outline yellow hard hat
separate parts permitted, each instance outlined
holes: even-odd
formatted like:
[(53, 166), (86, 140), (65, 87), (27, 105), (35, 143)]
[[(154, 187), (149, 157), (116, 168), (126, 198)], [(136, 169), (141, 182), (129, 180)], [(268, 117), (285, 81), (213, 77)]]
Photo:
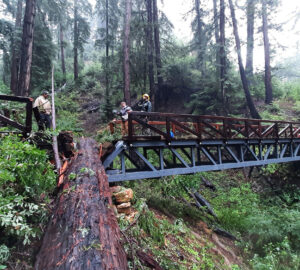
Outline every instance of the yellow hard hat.
[(149, 99), (150, 98), (148, 94), (143, 94), (143, 98), (147, 97), (145, 98)]

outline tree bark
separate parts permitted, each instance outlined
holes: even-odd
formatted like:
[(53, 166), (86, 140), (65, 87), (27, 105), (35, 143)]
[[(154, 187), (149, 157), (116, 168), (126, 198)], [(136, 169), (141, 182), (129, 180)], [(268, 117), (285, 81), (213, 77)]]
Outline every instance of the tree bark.
[[(220, 41), (220, 33), (219, 22), (218, 17), (219, 19), (218, 12), (217, 0), (213, 0), (214, 19), (214, 26), (215, 44), (217, 45), (216, 48), (216, 78), (220, 78), (220, 73), (221, 75), (220, 68), (220, 51), (219, 47)], [(221, 85), (220, 88), (221, 90)]]
[(21, 47), (21, 57), (20, 70), (18, 84), (18, 95), (23, 96), (23, 95), (28, 96), (29, 92), (31, 74), (32, 54), (33, 42), (34, 22), (35, 14), (35, 10), (36, 0), (27, 0), (26, 3), (23, 26), (22, 42)]
[(227, 112), (226, 99), (225, 85), (226, 77), (226, 62), (225, 43), (225, 5), (224, 0), (220, 0), (220, 32), (219, 47), (220, 67), (220, 86), (222, 98), (224, 112), (226, 113)]
[(74, 39), (73, 43), (74, 49), (73, 47), (74, 55), (74, 80), (77, 80), (78, 78), (78, 15), (77, 0), (74, 0), (74, 34)]
[(130, 59), (129, 61), (130, 55), (130, 32), (131, 12), (131, 7), (132, 3), (131, 0), (126, 0), (126, 10), (125, 21), (124, 42), (124, 98), (126, 102), (129, 106), (131, 105), (130, 84)]
[(71, 172), (76, 178), (73, 180), (65, 181), (63, 185), (63, 189), (56, 201), (56, 206), (44, 236), (42, 245), (36, 259), (34, 270), (55, 269), (59, 270), (80, 269), (98, 270), (115, 269), (128, 269), (126, 254), (120, 242), (120, 231), (112, 207), (112, 201), (106, 174), (100, 160), (97, 145), (94, 140), (82, 138), (79, 144), (79, 152), (67, 170), (65, 179), (70, 179)]
[(161, 91), (163, 83), (163, 80), (161, 72), (162, 68), (161, 54), (160, 41), (159, 25), (158, 18), (158, 13), (157, 0), (154, 0), (153, 3), (153, 13), (154, 33), (154, 38), (155, 48), (155, 52), (156, 58), (155, 56), (157, 70), (156, 68), (157, 73), (158, 89), (158, 91)]
[(17, 89), (18, 85), (18, 78), (20, 59), (20, 49), (16, 38), (20, 29), (21, 29), (22, 23), (22, 0), (18, 0), (15, 24), (15, 32), (12, 47), (11, 69), (11, 78), (10, 87), (12, 94), (17, 95), (18, 91)]
[(64, 80), (66, 80), (66, 69), (65, 64), (64, 47), (64, 43), (63, 26), (61, 22), (60, 25), (60, 41), (61, 57), (61, 66), (63, 74)]
[[(219, 31), (220, 31), (219, 27), (218, 18), (219, 17), (218, 14), (217, 0), (213, 0), (214, 19), (214, 28), (215, 40), (216, 44), (219, 44), (220, 35)], [(219, 58), (217, 58), (217, 62), (219, 62)]]
[(272, 103), (273, 97), (273, 93), (271, 79), (270, 55), (270, 46), (268, 32), (268, 26), (267, 9), (267, 5), (266, 0), (262, 0), (262, 10), (263, 30), (264, 47), (265, 61), (265, 103), (268, 104)]
[(253, 76), (253, 60), (254, 40), (254, 25), (255, 5), (255, 1), (251, 0), (247, 0), (247, 49), (246, 68), (246, 72), (247, 78), (250, 79), (249, 84), (250, 82), (251, 84), (251, 79)]
[(204, 58), (206, 48), (205, 43), (206, 43), (204, 34), (203, 29), (203, 22), (201, 18), (200, 9), (200, 0), (195, 0), (196, 17), (197, 25), (197, 30), (196, 34), (197, 36), (197, 40), (199, 44), (199, 50), (198, 54), (199, 66), (202, 73), (203, 75), (205, 72), (205, 65)]
[(147, 8), (147, 14), (148, 24), (147, 28), (148, 52), (148, 70), (149, 80), (150, 92), (150, 96), (154, 102), (155, 98), (154, 81), (153, 61), (153, 26), (152, 28), (153, 22), (153, 17), (152, 0), (146, 0)]
[(233, 28), (234, 35), (236, 44), (236, 48), (238, 57), (238, 61), (241, 79), (246, 99), (247, 104), (252, 118), (259, 119), (261, 118), (255, 107), (250, 93), (247, 79), (242, 60), (241, 53), (241, 48), (239, 35), (237, 26), (237, 22), (235, 14), (234, 6), (233, 5), (232, 0), (229, 0), (230, 9), (231, 13)]

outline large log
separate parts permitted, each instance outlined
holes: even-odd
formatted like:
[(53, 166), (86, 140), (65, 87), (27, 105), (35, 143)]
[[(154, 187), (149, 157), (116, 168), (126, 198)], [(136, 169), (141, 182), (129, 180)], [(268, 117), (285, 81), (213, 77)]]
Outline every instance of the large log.
[(35, 266), (35, 270), (49, 270), (54, 269), (58, 270), (75, 269), (95, 269), (100, 270), (105, 269), (128, 269), (126, 255), (120, 241), (120, 233), (116, 218), (113, 212), (111, 196), (107, 179), (104, 169), (99, 159), (98, 148), (94, 140), (90, 139), (81, 139), (79, 145), (79, 150), (77, 155), (66, 172), (66, 177), (73, 178), (76, 176), (75, 180), (64, 181), (63, 190), (57, 199), (56, 206), (46, 231), (41, 248), (37, 256)]

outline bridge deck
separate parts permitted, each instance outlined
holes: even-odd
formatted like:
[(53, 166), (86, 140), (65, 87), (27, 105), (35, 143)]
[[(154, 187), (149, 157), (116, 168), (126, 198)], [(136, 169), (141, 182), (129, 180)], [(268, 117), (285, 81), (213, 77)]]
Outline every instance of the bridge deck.
[[(296, 161), (300, 160), (300, 123), (284, 121), (272, 121), (252, 119), (219, 117), (220, 116), (204, 116), (133, 112), (129, 116), (128, 124), (129, 128), (128, 136), (123, 137), (123, 140), (116, 143), (114, 151), (105, 159), (104, 163), (110, 182), (149, 178), (156, 178), (171, 175), (196, 173), (197, 172), (266, 165), (266, 164)], [(113, 125), (110, 130), (113, 131)]]

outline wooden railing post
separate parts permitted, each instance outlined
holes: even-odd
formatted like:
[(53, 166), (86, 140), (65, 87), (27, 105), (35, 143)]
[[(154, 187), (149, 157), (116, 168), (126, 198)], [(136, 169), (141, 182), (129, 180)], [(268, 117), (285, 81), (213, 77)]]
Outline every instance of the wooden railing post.
[(245, 130), (246, 138), (249, 139), (249, 124), (248, 120), (245, 120)]
[(26, 129), (27, 133), (30, 133), (32, 129), (32, 102), (33, 101), (29, 100), (26, 105)]
[(275, 123), (274, 130), (274, 138), (275, 136), (278, 140), (279, 138), (279, 132), (278, 123)]
[(262, 139), (262, 126), (260, 120), (258, 123), (258, 129), (259, 139)]
[(166, 130), (167, 138), (166, 138), (169, 142), (171, 139), (171, 135), (170, 131), (171, 131), (170, 125), (170, 121), (169, 117), (166, 117)]
[(293, 124), (290, 124), (290, 138), (293, 139), (294, 137), (294, 135), (293, 132), (294, 134), (293, 129)]
[(133, 139), (134, 130), (133, 127), (133, 121), (132, 117), (133, 119), (133, 114), (129, 112), (128, 115), (128, 139), (131, 140)]
[(223, 136), (226, 141), (228, 138), (228, 132), (227, 127), (228, 129), (227, 123), (225, 117), (223, 120)]

